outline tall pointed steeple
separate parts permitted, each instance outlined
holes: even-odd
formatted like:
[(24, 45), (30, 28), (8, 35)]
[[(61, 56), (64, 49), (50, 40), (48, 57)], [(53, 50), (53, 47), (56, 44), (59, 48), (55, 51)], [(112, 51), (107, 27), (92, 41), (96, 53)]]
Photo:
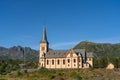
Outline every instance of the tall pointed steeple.
[(42, 36), (41, 43), (48, 43), (46, 33), (46, 27), (44, 26), (43, 32)]
[(41, 41), (40, 42), (39, 55), (39, 63), (42, 64), (40, 65), (44, 67), (46, 65), (42, 63), (41, 58), (43, 58), (43, 54), (45, 57), (45, 53), (46, 55), (49, 49), (49, 44), (47, 40), (46, 31), (45, 25), (44, 27)]

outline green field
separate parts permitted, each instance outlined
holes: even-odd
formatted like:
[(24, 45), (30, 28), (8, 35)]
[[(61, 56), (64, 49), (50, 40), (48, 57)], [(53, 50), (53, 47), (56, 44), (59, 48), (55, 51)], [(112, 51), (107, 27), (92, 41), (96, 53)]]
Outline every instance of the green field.
[(76, 70), (78, 69), (63, 70), (48, 70), (43, 68), (43, 69), (38, 70), (38, 71), (33, 72), (23, 71), (25, 72), (16, 71), (12, 73), (10, 73), (6, 75), (0, 75), (0, 80), (120, 80), (120, 71), (111, 70), (101, 69), (82, 69)]

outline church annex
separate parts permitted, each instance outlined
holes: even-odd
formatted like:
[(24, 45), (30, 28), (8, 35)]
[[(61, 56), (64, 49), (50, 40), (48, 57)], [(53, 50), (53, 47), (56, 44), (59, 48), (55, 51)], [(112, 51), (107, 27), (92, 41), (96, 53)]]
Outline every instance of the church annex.
[(44, 28), (41, 41), (40, 43), (39, 58), (39, 67), (44, 67), (50, 69), (71, 69), (84, 68), (88, 68), (93, 66), (93, 56), (92, 52), (86, 52), (85, 49), (77, 49), (61, 50), (49, 50), (49, 43), (47, 39), (46, 32), (46, 28)]

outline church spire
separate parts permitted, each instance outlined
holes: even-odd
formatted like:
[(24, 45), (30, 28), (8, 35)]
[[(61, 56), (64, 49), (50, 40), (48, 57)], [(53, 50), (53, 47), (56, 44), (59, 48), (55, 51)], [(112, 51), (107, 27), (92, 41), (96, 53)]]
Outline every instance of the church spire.
[(41, 43), (48, 43), (46, 33), (46, 27), (44, 26), (42, 37)]

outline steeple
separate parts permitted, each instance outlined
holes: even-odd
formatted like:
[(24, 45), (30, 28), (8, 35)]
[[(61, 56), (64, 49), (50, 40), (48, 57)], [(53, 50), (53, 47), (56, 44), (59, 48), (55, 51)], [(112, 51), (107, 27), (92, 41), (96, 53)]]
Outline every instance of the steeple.
[(40, 44), (41, 43), (48, 43), (46, 33), (46, 27), (44, 26), (42, 37)]

